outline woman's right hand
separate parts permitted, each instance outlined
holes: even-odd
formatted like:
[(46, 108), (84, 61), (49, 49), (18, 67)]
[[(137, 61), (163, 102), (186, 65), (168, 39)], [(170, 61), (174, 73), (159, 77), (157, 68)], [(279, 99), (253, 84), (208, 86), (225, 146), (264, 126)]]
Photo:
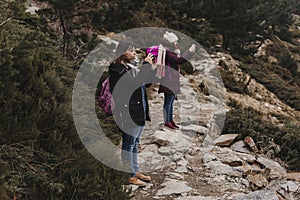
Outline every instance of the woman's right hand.
[(154, 64), (153, 59), (154, 59), (154, 55), (150, 53), (149, 53), (145, 59), (145, 61), (151, 64), (152, 66)]

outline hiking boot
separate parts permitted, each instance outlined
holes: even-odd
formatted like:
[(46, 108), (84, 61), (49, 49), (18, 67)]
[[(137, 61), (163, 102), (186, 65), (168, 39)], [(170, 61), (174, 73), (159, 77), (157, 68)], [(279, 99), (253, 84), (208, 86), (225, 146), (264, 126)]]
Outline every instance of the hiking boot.
[(171, 122), (167, 122), (163, 125), (166, 127), (171, 130), (175, 130), (176, 129), (172, 124)]
[(143, 187), (147, 186), (147, 183), (143, 181), (136, 177), (130, 177), (128, 180), (129, 183), (135, 185)]
[(137, 178), (143, 181), (151, 181), (151, 177), (149, 176), (147, 176), (139, 172), (137, 172), (136, 175)]
[(179, 129), (180, 127), (176, 125), (176, 124), (173, 120), (171, 123), (173, 127), (176, 127), (174, 128)]

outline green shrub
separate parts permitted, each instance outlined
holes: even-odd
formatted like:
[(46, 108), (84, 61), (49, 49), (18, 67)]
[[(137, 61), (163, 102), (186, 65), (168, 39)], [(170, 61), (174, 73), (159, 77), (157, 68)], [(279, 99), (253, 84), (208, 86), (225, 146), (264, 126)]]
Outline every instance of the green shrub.
[(232, 109), (227, 113), (224, 126), (222, 132), (222, 134), (236, 133), (240, 135), (238, 139), (243, 139), (247, 136), (252, 137), (257, 144), (259, 148), (263, 148), (263, 146), (270, 138), (273, 139), (276, 144), (280, 145), (281, 151), (275, 155), (288, 164), (291, 170), (295, 170), (299, 169), (300, 165), (300, 148), (299, 144), (300, 140), (299, 123), (291, 123), (291, 120), (284, 117), (281, 118), (285, 126), (281, 128), (274, 125), (262, 119), (262, 115), (259, 113), (251, 109), (244, 109), (236, 107)]
[(239, 67), (242, 69), (257, 81), (265, 86), (268, 90), (272, 92), (282, 101), (297, 110), (300, 110), (300, 92), (297, 85), (297, 80), (285, 69), (278, 65), (274, 65), (262, 62), (263, 61), (253, 61), (253, 64), (244, 64)]

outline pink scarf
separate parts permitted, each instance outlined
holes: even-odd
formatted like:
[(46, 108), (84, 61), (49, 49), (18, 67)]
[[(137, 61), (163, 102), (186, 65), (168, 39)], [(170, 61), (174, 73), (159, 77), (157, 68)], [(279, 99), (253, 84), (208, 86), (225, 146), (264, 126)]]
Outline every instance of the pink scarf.
[(158, 53), (156, 62), (155, 64), (157, 69), (156, 73), (156, 77), (159, 79), (163, 78), (165, 75), (165, 63), (166, 53), (166, 49), (161, 45), (159, 45)]

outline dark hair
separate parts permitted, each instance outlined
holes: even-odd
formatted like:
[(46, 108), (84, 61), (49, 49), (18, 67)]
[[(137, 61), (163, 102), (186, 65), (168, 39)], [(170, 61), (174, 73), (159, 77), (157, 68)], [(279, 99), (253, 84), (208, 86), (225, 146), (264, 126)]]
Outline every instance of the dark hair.
[(133, 47), (133, 43), (132, 43), (131, 39), (127, 39), (129, 38), (122, 40), (121, 40), (118, 45), (116, 51), (116, 56), (119, 56), (125, 53), (128, 49)]
[(122, 40), (121, 40), (118, 45), (116, 51), (115, 55), (118, 57), (115, 59), (115, 62), (121, 64), (125, 62), (126, 63), (130, 62), (130, 61), (124, 54), (128, 49), (133, 48), (133, 44), (131, 40), (132, 39), (127, 38)]
[(127, 56), (123, 54), (121, 55), (120, 56), (116, 58), (114, 62), (118, 63), (119, 64), (123, 64), (131, 62), (130, 61), (127, 57)]

